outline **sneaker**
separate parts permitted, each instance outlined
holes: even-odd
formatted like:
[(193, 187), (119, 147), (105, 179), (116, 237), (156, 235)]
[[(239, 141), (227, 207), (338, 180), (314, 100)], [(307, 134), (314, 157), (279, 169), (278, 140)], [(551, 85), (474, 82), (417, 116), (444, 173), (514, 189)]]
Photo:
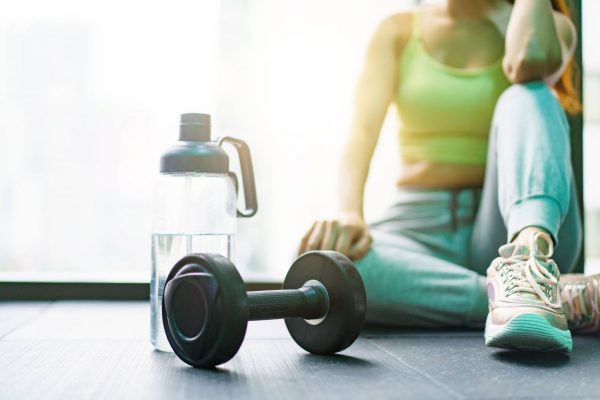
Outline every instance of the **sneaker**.
[(585, 276), (577, 274), (569, 274), (561, 277), (560, 288), (560, 294), (564, 309), (570, 329), (578, 333), (591, 333), (600, 331), (600, 274), (589, 276)]
[[(572, 351), (571, 335), (558, 291), (559, 269), (551, 258), (553, 251), (552, 239), (544, 232), (534, 232), (529, 237), (529, 246), (517, 243), (504, 244), (499, 250), (500, 256), (493, 261), (487, 271), (487, 285), (490, 310), (486, 321), (485, 332), (485, 342), (487, 346), (523, 350), (548, 351)], [(538, 249), (537, 242), (541, 238), (548, 243), (548, 252), (545, 254)]]

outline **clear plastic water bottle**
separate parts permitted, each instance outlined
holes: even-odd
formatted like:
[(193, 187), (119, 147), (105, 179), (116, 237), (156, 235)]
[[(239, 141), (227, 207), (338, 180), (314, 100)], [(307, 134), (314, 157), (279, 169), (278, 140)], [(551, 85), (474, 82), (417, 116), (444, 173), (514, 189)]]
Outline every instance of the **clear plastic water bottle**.
[[(252, 164), (248, 147), (243, 141), (228, 137), (211, 142), (211, 131), (210, 114), (182, 114), (179, 141), (162, 155), (160, 171), (155, 196), (152, 242), (152, 271), (150, 289), (151, 327), (151, 342), (156, 349), (163, 351), (172, 351), (165, 335), (162, 320), (162, 295), (166, 278), (172, 266), (185, 255), (198, 252), (219, 253), (231, 259), (233, 255), (234, 238), (236, 231), (236, 216), (251, 217), (257, 212), (257, 205)], [(236, 148), (240, 161), (245, 199), (245, 210), (237, 210), (237, 191), (238, 181), (236, 175), (229, 171), (229, 158), (221, 147), (221, 143), (230, 143)]]

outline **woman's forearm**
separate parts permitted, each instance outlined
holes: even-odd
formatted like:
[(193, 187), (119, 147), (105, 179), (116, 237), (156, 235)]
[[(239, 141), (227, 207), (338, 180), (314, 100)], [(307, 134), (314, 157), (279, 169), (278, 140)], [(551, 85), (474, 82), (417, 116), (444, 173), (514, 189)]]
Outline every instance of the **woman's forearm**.
[(506, 50), (503, 64), (505, 72), (508, 78), (515, 83), (538, 79), (543, 79), (551, 75), (559, 69), (562, 63), (561, 46), (550, 0), (515, 0), (513, 9), (506, 33)]
[(367, 135), (358, 133), (354, 133), (348, 142), (343, 152), (339, 168), (338, 179), (338, 213), (342, 216), (349, 216), (363, 218), (363, 206), (364, 190), (369, 171), (369, 167), (375, 144), (372, 138)]

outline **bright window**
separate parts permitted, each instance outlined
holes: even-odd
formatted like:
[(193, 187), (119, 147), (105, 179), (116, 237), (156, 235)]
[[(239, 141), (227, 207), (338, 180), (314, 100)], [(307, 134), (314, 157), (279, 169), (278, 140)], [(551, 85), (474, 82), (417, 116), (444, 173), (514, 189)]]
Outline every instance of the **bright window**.
[(597, 175), (600, 170), (600, 160), (597, 155), (600, 150), (600, 53), (593, 40), (600, 34), (600, 28), (597, 23), (600, 13), (600, 3), (596, 2), (582, 1), (583, 50), (584, 84), (584, 184), (584, 198), (586, 210), (586, 272), (593, 273), (600, 273), (600, 188)]
[(237, 243), (239, 266), (245, 276), (260, 275), (277, 280), (286, 272), (300, 233), (313, 217), (324, 215), (333, 195), (330, 188), (340, 140), (348, 121), (350, 99), (365, 42), (378, 19), (402, 7), (407, 1), (354, 1), (228, 0), (155, 2), (106, 0), (90, 2), (25, 0), (4, 5), (0, 18), (0, 271), (30, 273), (43, 278), (82, 276), (92, 279), (145, 279), (149, 278), (152, 193), (160, 153), (177, 138), (179, 113), (206, 112), (214, 114), (214, 136), (228, 134), (248, 141), (254, 156), (260, 212), (256, 218), (240, 222)]
[[(329, 215), (333, 205), (334, 184), (341, 141), (348, 129), (353, 91), (366, 44), (377, 22), (385, 16), (414, 4), (412, 0), (220, 0), (158, 2), (104, 0), (91, 2), (22, 0), (3, 7), (0, 17), (0, 271), (28, 272), (39, 277), (84, 275), (90, 279), (149, 279), (152, 187), (161, 152), (176, 139), (180, 112), (208, 112), (214, 115), (214, 137), (227, 134), (247, 141), (253, 154), (260, 211), (254, 219), (240, 220), (236, 242), (238, 266), (246, 278), (279, 279), (285, 274), (300, 237), (312, 219)], [(600, 56), (590, 40), (584, 42), (586, 76), (586, 200), (588, 208), (588, 250), (590, 259), (600, 259), (600, 194), (590, 172), (600, 170), (592, 154), (600, 152)], [(366, 214), (373, 217), (393, 192), (397, 171), (394, 117), (386, 121), (367, 186)], [(600, 15), (600, 6), (594, 2), (584, 2), (584, 37), (593, 38), (600, 34), (594, 22)]]

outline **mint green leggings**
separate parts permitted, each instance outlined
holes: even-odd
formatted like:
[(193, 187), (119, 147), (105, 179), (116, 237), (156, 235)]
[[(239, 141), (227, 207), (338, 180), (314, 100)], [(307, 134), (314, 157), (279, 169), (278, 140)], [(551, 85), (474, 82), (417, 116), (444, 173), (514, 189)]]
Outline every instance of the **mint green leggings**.
[(510, 240), (522, 229), (529, 226), (539, 226), (550, 232), (556, 245), (554, 258), (563, 274), (573, 268), (581, 249), (581, 224), (570, 158), (569, 127), (564, 111), (547, 86), (542, 81), (510, 86), (497, 101), (490, 135), (484, 188), (440, 189), (400, 188), (383, 216), (370, 224), (374, 243), (365, 257), (356, 263), (365, 284), (367, 295), (367, 322), (379, 324), (420, 327), (476, 325), (485, 320), (488, 310), (485, 282), (485, 272), (491, 261), (498, 256), (498, 247)]

